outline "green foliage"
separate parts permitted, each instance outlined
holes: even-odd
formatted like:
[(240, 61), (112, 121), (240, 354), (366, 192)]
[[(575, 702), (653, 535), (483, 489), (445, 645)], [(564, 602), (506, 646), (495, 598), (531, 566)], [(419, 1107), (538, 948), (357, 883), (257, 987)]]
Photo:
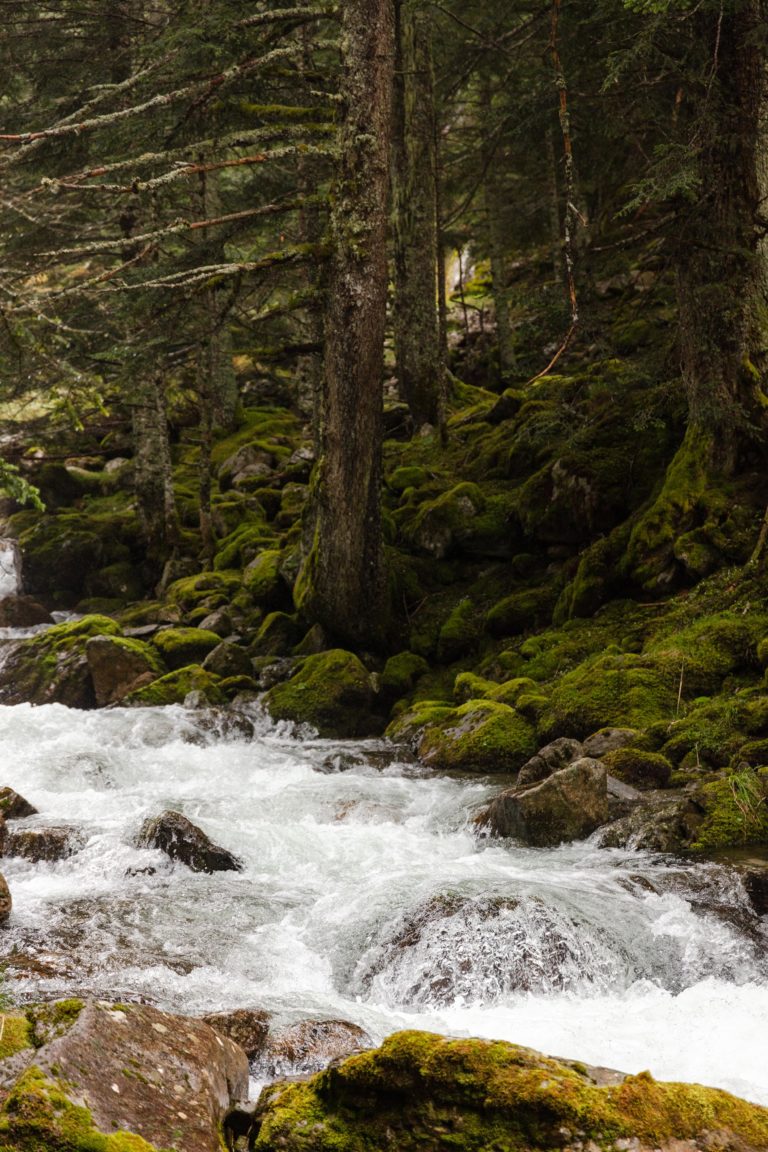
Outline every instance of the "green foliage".
[(9, 496), (20, 504), (28, 504), (40, 511), (44, 511), (44, 506), (38, 489), (27, 481), (20, 472), (18, 467), (5, 461), (0, 458), (0, 490), (4, 490)]

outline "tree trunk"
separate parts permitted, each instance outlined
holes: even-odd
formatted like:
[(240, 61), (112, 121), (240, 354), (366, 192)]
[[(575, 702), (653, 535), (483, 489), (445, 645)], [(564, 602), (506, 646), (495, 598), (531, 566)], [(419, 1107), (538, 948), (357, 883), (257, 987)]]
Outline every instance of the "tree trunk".
[(681, 221), (676, 257), (676, 282), (679, 313), (681, 363), (689, 407), (689, 424), (710, 447), (712, 465), (728, 475), (737, 470), (745, 449), (765, 424), (759, 386), (765, 373), (768, 344), (768, 260), (758, 221), (762, 214), (764, 230), (768, 189), (766, 122), (766, 56), (762, 28), (767, 15), (764, 0), (748, 0), (733, 11), (699, 16), (698, 35), (708, 43), (718, 71), (709, 89), (700, 95), (702, 142), (698, 158), (702, 192)]
[(494, 137), (494, 125), (493, 98), (490, 82), (486, 79), (481, 88), (483, 170), (483, 185), (491, 275), (491, 291), (495, 310), (500, 373), (502, 378), (516, 367), (512, 344), (507, 287), (507, 240), (504, 225), (504, 192), (501, 182), (498, 155), (498, 142)]
[(320, 623), (333, 638), (354, 644), (375, 643), (385, 629), (380, 500), (381, 459), (382, 366), (388, 277), (386, 248), (394, 45), (394, 14), (392, 0), (349, 0), (342, 8), (343, 75), (339, 142), (341, 155), (330, 221), (331, 252), (324, 329), (323, 418), (310, 514), (314, 517), (311, 547), (298, 578), (295, 593), (297, 606), (307, 618)]
[(138, 381), (132, 413), (132, 425), (134, 448), (134, 487), (140, 524), (145, 544), (148, 563), (154, 570), (159, 571), (176, 546), (178, 538), (178, 525), (172, 483), (172, 475), (164, 385), (159, 373)]
[(394, 261), (395, 278), (394, 325), (397, 372), (400, 394), (409, 406), (416, 431), (426, 424), (441, 424), (442, 368), (437, 307), (437, 270), (438, 258), (434, 91), (430, 18), (419, 0), (395, 0), (397, 51), (394, 96), (394, 135), (392, 168)]

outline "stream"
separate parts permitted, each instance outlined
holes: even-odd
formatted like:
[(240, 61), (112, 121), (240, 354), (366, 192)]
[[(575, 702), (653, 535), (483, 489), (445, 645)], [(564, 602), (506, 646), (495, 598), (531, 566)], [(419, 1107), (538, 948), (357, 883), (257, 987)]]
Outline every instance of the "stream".
[[(239, 717), (178, 707), (77, 712), (63, 707), (0, 707), (1, 784), (15, 788), (40, 810), (25, 825), (72, 825), (82, 847), (67, 859), (52, 864), (7, 857), (2, 866), (15, 900), (12, 918), (1, 939), (8, 991), (19, 1002), (83, 992), (110, 999), (144, 999), (164, 1009), (193, 1014), (247, 1007), (267, 1009), (287, 1024), (304, 1018), (349, 1020), (363, 1027), (376, 1042), (401, 1027), (507, 1039), (550, 1053), (634, 1072), (648, 1068), (658, 1078), (700, 1081), (768, 1105), (768, 922), (754, 916), (736, 874), (716, 864), (687, 862), (636, 852), (599, 849), (588, 841), (553, 849), (530, 849), (476, 837), (470, 819), (504, 781), (431, 775), (379, 741), (348, 745), (305, 738), (275, 726), (257, 712)], [(242, 873), (195, 874), (156, 851), (133, 846), (142, 821), (168, 807), (181, 811), (244, 862)]]

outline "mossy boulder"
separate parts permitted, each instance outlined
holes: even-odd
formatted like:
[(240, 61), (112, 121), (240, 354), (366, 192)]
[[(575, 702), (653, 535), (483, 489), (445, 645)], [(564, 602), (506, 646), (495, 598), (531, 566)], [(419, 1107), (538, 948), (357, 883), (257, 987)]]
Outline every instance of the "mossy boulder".
[(300, 663), (289, 680), (276, 685), (268, 691), (264, 699), (265, 705), (273, 719), (311, 725), (321, 737), (358, 737), (372, 734), (381, 730), (381, 721), (373, 715), (374, 693), (370, 675), (356, 655), (341, 649), (335, 649), (308, 657)]
[(605, 754), (602, 760), (611, 775), (637, 788), (644, 789), (664, 788), (668, 786), (673, 769), (671, 762), (662, 754), (637, 748), (623, 747)]
[(439, 662), (450, 663), (471, 652), (477, 645), (482, 629), (482, 620), (476, 606), (470, 599), (465, 597), (454, 607), (440, 629), (438, 637), (437, 654)]
[(251, 646), (250, 652), (254, 656), (279, 656), (288, 654), (303, 640), (304, 630), (297, 616), (283, 612), (273, 612), (267, 615), (259, 627), (256, 638)]
[(504, 704), (488, 700), (470, 700), (434, 723), (428, 723), (417, 743), (418, 756), (429, 766), (442, 771), (461, 771), (487, 773), (509, 773), (517, 771), (535, 750), (535, 735), (532, 726), (514, 709)]
[(400, 698), (410, 692), (419, 678), (429, 671), (429, 665), (423, 657), (410, 651), (404, 651), (388, 659), (382, 672), (381, 681), (382, 692), (392, 699)]
[(478, 484), (463, 482), (435, 499), (427, 501), (420, 505), (414, 518), (404, 529), (405, 536), (418, 550), (437, 559), (441, 559), (461, 549), (462, 541), (471, 536), (473, 523), (485, 508), (485, 499)]
[(172, 671), (195, 663), (202, 663), (206, 656), (220, 644), (220, 638), (216, 633), (197, 628), (163, 628), (152, 637), (152, 643), (166, 664)]
[(536, 588), (523, 589), (506, 597), (497, 603), (487, 614), (485, 620), (485, 628), (492, 635), (498, 637), (511, 636), (540, 628), (551, 621), (557, 595), (551, 587)]
[(86, 656), (93, 683), (97, 706), (101, 707), (118, 702), (126, 695), (167, 673), (168, 669), (153, 646), (139, 640), (118, 636), (107, 636), (99, 635), (88, 640), (86, 644)]
[(743, 767), (703, 786), (700, 795), (705, 812), (705, 816), (692, 847), (696, 849), (711, 849), (751, 845), (768, 845), (768, 768), (757, 768)]
[(579, 1146), (602, 1152), (630, 1147), (635, 1152), (662, 1152), (711, 1146), (710, 1135), (717, 1131), (719, 1147), (737, 1152), (758, 1152), (768, 1145), (768, 1109), (739, 1100), (723, 1091), (690, 1085), (657, 1082), (647, 1071), (634, 1076), (591, 1069), (582, 1064), (554, 1059), (512, 1044), (471, 1039), (450, 1039), (421, 1032), (405, 1032), (389, 1037), (379, 1049), (357, 1055), (301, 1084), (280, 1083), (265, 1091), (258, 1108), (254, 1152), (372, 1152), (391, 1146), (402, 1152), (441, 1152), (450, 1147), (465, 1152), (552, 1152)]
[(8, 704), (27, 702), (35, 704), (60, 703), (71, 707), (88, 709), (96, 706), (96, 697), (91, 673), (86, 654), (86, 646), (89, 639), (95, 636), (121, 636), (121, 630), (118, 624), (108, 616), (92, 615), (74, 622), (57, 625), (16, 645), (11, 652), (0, 670), (0, 702)]
[(269, 549), (259, 553), (243, 571), (243, 584), (257, 605), (269, 610), (280, 610), (291, 606), (290, 591), (281, 573), (282, 553), (275, 549)]
[(203, 699), (208, 705), (219, 705), (225, 703), (225, 696), (221, 689), (219, 677), (203, 669), (200, 665), (194, 664), (175, 670), (128, 694), (121, 702), (127, 706), (159, 706), (173, 704), (184, 704), (190, 695)]
[(590, 658), (560, 678), (552, 690), (549, 704), (540, 721), (539, 734), (545, 738), (567, 735), (582, 739), (603, 726), (642, 727), (664, 719), (672, 720), (677, 706), (678, 687), (674, 673), (655, 666), (654, 662), (635, 654), (619, 652)]

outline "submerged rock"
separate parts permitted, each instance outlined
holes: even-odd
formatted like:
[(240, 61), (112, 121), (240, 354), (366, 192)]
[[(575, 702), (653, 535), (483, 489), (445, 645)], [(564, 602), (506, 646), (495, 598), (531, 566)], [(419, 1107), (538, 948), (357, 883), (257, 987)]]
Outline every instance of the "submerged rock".
[(589, 758), (582, 758), (534, 786), (507, 790), (493, 800), (478, 821), (495, 835), (514, 838), (536, 847), (554, 846), (561, 843), (587, 837), (608, 820), (607, 774), (603, 763)]
[(600, 831), (599, 838), (600, 845), (604, 847), (616, 847), (667, 853), (674, 853), (687, 849), (695, 839), (703, 819), (702, 808), (687, 795), (664, 793), (643, 793), (643, 804), (635, 807), (631, 813), (609, 824)]
[(185, 863), (193, 872), (240, 871), (243, 865), (232, 853), (212, 842), (204, 832), (179, 812), (168, 810), (158, 816), (145, 821), (137, 838), (137, 846), (143, 848), (158, 848), (172, 859)]
[(422, 1032), (402, 1032), (388, 1038), (379, 1049), (357, 1055), (302, 1084), (276, 1084), (262, 1095), (255, 1117), (252, 1147), (260, 1152), (342, 1152), (391, 1147), (401, 1152), (437, 1152), (451, 1146), (466, 1152), (483, 1152), (491, 1148), (506, 1152), (609, 1152), (699, 1152), (716, 1148), (724, 1152), (759, 1152), (768, 1146), (768, 1109), (739, 1100), (724, 1091), (692, 1085), (658, 1083), (647, 1071), (631, 1076), (557, 1059), (508, 1043), (466, 1039), (450, 1039)]
[(202, 1021), (170, 1015), (144, 1005), (113, 1005), (69, 1000), (29, 1009), (27, 1028), (34, 1030), (34, 1049), (28, 1032), (13, 1060), (0, 1063), (0, 1072), (13, 1077), (0, 1114), (0, 1148), (50, 1152), (151, 1152), (155, 1149), (182, 1149), (186, 1152), (221, 1152), (219, 1125), (229, 1108), (248, 1093), (248, 1064), (244, 1053), (233, 1042), (222, 1037)]

